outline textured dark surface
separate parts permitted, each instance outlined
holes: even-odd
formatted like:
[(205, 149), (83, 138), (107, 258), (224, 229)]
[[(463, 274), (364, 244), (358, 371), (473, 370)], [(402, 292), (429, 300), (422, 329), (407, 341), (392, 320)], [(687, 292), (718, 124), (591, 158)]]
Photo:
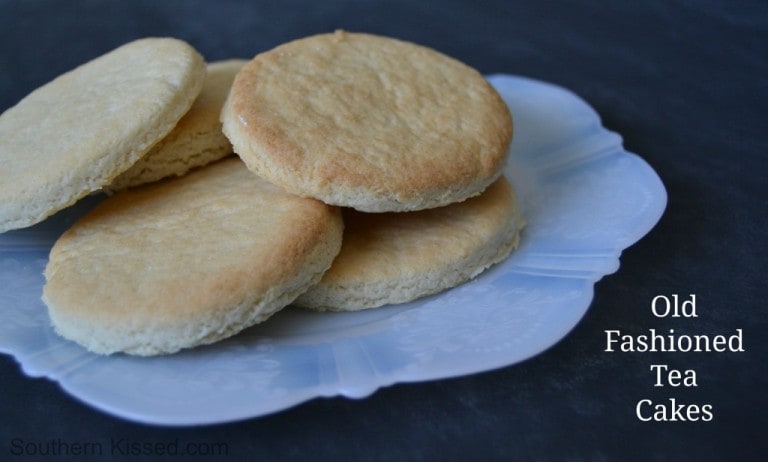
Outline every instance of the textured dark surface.
[[(12, 358), (0, 355), (0, 460), (23, 460), (12, 453), (14, 439), (100, 442), (108, 453), (111, 440), (139, 442), (226, 442), (230, 459), (392, 459), (655, 460), (765, 460), (768, 455), (766, 312), (766, 160), (768, 153), (768, 2), (663, 0), (642, 2), (554, 1), (441, 2), (187, 1), (78, 2), (1, 0), (0, 5), (0, 110), (5, 110), (30, 91), (64, 71), (132, 39), (152, 35), (169, 35), (188, 40), (210, 60), (250, 56), (290, 39), (338, 28), (384, 34), (431, 46), (488, 73), (515, 73), (563, 85), (580, 95), (598, 111), (607, 127), (623, 135), (626, 149), (639, 154), (659, 173), (669, 193), (669, 205), (657, 228), (621, 256), (622, 269), (596, 284), (594, 302), (584, 319), (565, 339), (543, 354), (515, 366), (461, 378), (388, 387), (363, 400), (318, 399), (280, 413), (242, 422), (195, 428), (158, 428), (121, 421), (82, 405), (48, 380), (26, 378)], [(744, 353), (621, 354), (604, 352), (606, 328), (641, 334), (652, 328), (665, 333), (670, 328), (711, 335), (743, 329)], [(662, 403), (672, 396), (681, 402), (713, 405), (712, 422), (640, 422), (634, 415), (635, 402), (646, 397)], [(699, 317), (694, 320), (657, 319), (650, 313), (649, 302), (656, 294), (696, 294)], [(657, 362), (698, 372), (698, 387), (656, 387), (649, 366)]]

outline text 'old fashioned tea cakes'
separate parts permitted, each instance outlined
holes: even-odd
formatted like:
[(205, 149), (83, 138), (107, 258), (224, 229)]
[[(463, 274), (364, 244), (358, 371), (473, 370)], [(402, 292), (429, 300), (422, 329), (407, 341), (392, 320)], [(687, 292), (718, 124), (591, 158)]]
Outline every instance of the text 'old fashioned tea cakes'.
[(320, 282), (299, 297), (297, 305), (323, 311), (353, 311), (394, 303), (406, 302), (456, 286), (473, 278), (492, 265), (504, 260), (518, 245), (520, 231), (524, 224), (514, 192), (505, 178), (501, 177), (480, 195), (462, 202), (443, 207), (413, 212), (369, 214), (347, 209), (344, 214), (345, 228), (342, 250)]
[(204, 59), (189, 45), (181, 40), (169, 38), (147, 38), (128, 43), (62, 75), (34, 91), (0, 116), (0, 232), (32, 225), (107, 184), (116, 176), (127, 169), (169, 132), (190, 107), (202, 88), (205, 77)]
[(480, 193), (500, 175), (505, 162), (512, 134), (512, 121), (508, 108), (493, 87), (474, 69), (434, 50), (411, 43), (376, 35), (338, 31), (293, 41), (258, 55), (238, 73), (222, 114), (223, 128), (238, 154), (251, 170), (292, 193), (368, 212), (405, 211), (437, 207), (462, 200)]
[(124, 352), (139, 355), (167, 353), (220, 340), (264, 320), (288, 304), (323, 275), (340, 249), (343, 225), (340, 210), (312, 199), (291, 195), (252, 174), (238, 158), (228, 158), (180, 177), (120, 192), (104, 201), (65, 232), (53, 246), (45, 273), (43, 296), (56, 332), (98, 353)]

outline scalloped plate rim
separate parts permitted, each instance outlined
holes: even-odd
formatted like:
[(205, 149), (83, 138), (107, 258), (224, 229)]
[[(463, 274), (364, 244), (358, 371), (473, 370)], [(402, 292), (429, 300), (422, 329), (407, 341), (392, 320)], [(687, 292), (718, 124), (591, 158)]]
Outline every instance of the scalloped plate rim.
[[(636, 228), (627, 230), (624, 241), (615, 243), (603, 257), (616, 259), (612, 266), (608, 266), (580, 278), (586, 289), (578, 306), (573, 307), (568, 322), (563, 324), (556, 334), (532, 347), (524, 354), (513, 359), (497, 357), (490, 359), (485, 356), (482, 365), (440, 366), (439, 372), (423, 375), (404, 370), (388, 376), (368, 377), (366, 381), (351, 387), (348, 383), (334, 382), (319, 383), (284, 396), (279, 401), (266, 406), (258, 403), (248, 402), (238, 408), (220, 409), (209, 412), (180, 412), (175, 414), (155, 415), (140, 408), (133, 408), (125, 403), (117, 403), (85, 393), (69, 380), (68, 374), (44, 369), (36, 370), (30, 353), (18, 350), (13, 346), (0, 346), (0, 352), (11, 355), (27, 375), (48, 378), (58, 383), (62, 389), (82, 402), (104, 412), (133, 421), (163, 425), (197, 425), (235, 421), (269, 414), (298, 405), (311, 399), (332, 397), (363, 398), (375, 393), (378, 389), (396, 384), (442, 379), (478, 373), (512, 365), (540, 354), (559, 342), (575, 328), (589, 308), (594, 297), (594, 284), (603, 277), (619, 270), (621, 253), (648, 233), (659, 220), (665, 210), (667, 199), (666, 192), (660, 179), (646, 161), (636, 154), (627, 152), (617, 136), (619, 154), (635, 163), (638, 167), (646, 170), (647, 187), (654, 192), (655, 205), (645, 212), (644, 220)], [(507, 85), (530, 85), (553, 92), (558, 92), (573, 100), (592, 116), (600, 134), (618, 136), (603, 127), (599, 115), (584, 100), (569, 90), (554, 84), (526, 77), (503, 74), (491, 74), (486, 77), (505, 96), (503, 87)], [(431, 297), (433, 301), (441, 299), (439, 295)], [(398, 312), (392, 316), (401, 316), (406, 311)]]

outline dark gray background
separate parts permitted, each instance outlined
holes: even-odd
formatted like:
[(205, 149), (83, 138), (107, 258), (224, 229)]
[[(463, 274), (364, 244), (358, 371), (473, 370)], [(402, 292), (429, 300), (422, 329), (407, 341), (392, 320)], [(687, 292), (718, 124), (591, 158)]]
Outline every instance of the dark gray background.
[[(236, 423), (193, 428), (160, 428), (125, 422), (93, 410), (67, 395), (53, 381), (26, 378), (12, 358), (0, 355), (0, 459), (8, 460), (12, 439), (110, 442), (115, 437), (134, 441), (227, 442), (230, 459), (356, 459), (464, 460), (477, 458), (541, 460), (755, 460), (768, 456), (766, 404), (766, 187), (768, 64), (768, 2), (658, 0), (641, 2), (557, 1), (392, 1), (370, 2), (336, 1), (179, 1), (81, 2), (0, 0), (0, 110), (5, 110), (30, 91), (64, 71), (137, 37), (165, 35), (186, 39), (210, 60), (251, 56), (293, 38), (340, 28), (388, 35), (431, 46), (488, 73), (520, 74), (565, 86), (587, 100), (603, 118), (605, 126), (623, 135), (627, 149), (642, 156), (660, 175), (669, 193), (669, 206), (657, 228), (621, 256), (622, 269), (596, 284), (594, 302), (582, 322), (565, 339), (543, 354), (515, 366), (456, 379), (388, 387), (363, 400), (317, 399), (280, 413)], [(745, 352), (716, 354), (605, 354), (603, 330), (618, 329), (635, 334), (678, 327), (692, 333), (718, 334), (743, 329)], [(643, 423), (634, 417), (634, 404), (645, 396), (659, 402), (673, 396), (681, 402), (713, 405), (715, 417), (710, 423)], [(697, 294), (698, 320), (654, 319), (648, 305), (655, 294)], [(698, 388), (654, 388), (649, 365), (658, 362), (698, 372)]]

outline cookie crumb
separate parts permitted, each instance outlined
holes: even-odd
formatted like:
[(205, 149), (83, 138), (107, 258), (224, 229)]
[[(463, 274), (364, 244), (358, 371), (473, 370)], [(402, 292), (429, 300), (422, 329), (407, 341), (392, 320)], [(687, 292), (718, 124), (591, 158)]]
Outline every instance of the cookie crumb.
[(346, 36), (346, 31), (342, 29), (338, 29), (334, 31), (333, 37), (335, 42), (340, 42), (344, 40)]

